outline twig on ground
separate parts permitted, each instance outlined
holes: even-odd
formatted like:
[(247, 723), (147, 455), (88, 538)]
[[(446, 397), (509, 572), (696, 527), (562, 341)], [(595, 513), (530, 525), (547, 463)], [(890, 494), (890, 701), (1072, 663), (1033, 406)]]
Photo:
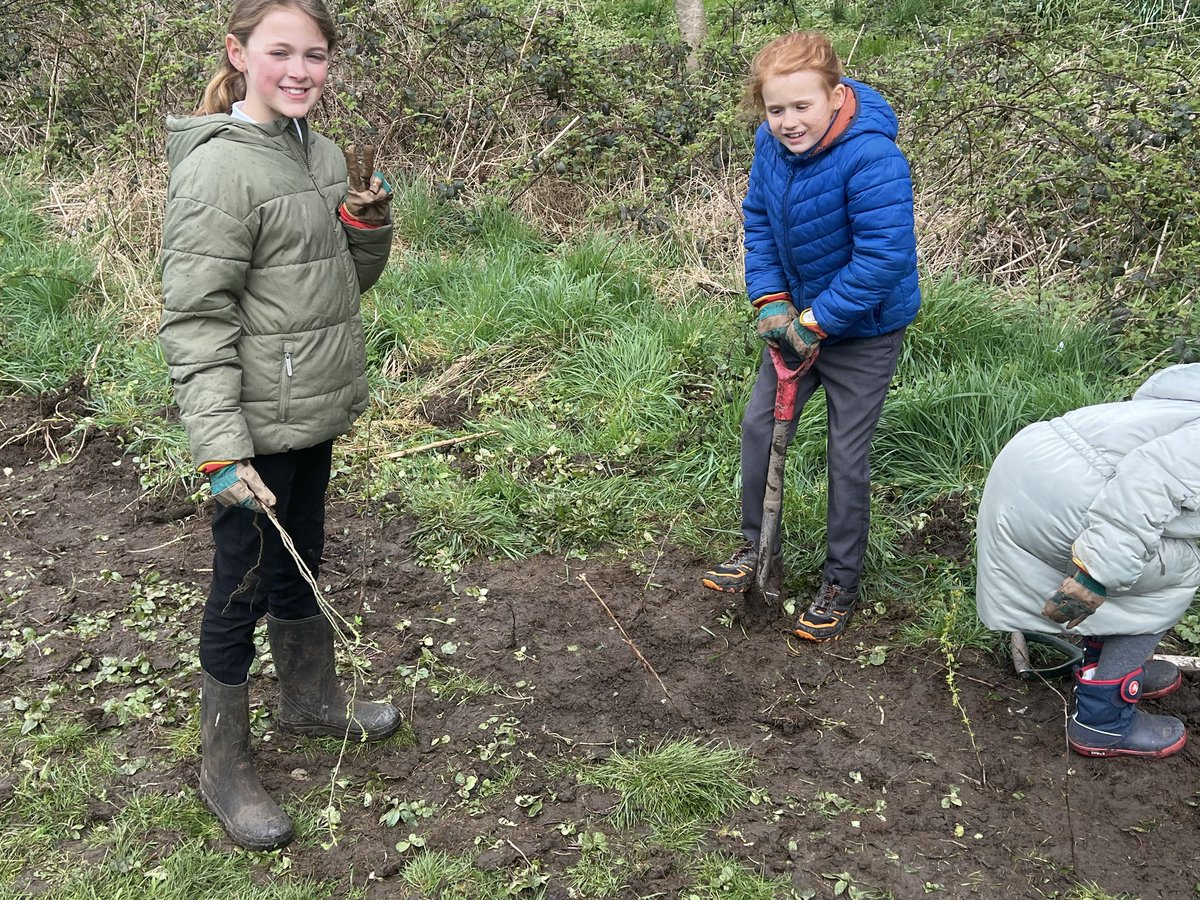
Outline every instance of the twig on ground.
[(673, 700), (670, 693), (653, 667), (648, 661), (627, 633), (604, 599), (598, 594), (588, 580), (586, 574), (581, 574), (577, 577), (591, 592), (600, 603), (618, 629), (623, 640), (630, 648), (646, 670), (654, 677), (668, 700)]
[(642, 591), (648, 590), (652, 582), (655, 571), (658, 563), (661, 559), (665, 552), (665, 545), (675, 524), (682, 512), (679, 512), (672, 520), (664, 534), (662, 541), (659, 545), (655, 559), (648, 574), (647, 580)]
[(132, 548), (127, 552), (134, 553), (143, 553), (156, 551), (186, 539), (190, 536), (189, 535), (180, 535), (156, 546), (145, 548)]
[(494, 429), (489, 431), (466, 435), (434, 442), (385, 454), (381, 458), (388, 459), (395, 459), (404, 457), (424, 451), (485, 438), (500, 433)]
[[(948, 670), (947, 666), (938, 660), (922, 656), (902, 649), (897, 651), (908, 658), (927, 663), (938, 667), (944, 671)], [(1005, 690), (1004, 686), (987, 680), (971, 676), (964, 675), (960, 672), (957, 677), (992, 688), (998, 692), (1002, 692)], [(1005, 699), (1016, 702), (1019, 699), (1007, 693), (1002, 693)]]

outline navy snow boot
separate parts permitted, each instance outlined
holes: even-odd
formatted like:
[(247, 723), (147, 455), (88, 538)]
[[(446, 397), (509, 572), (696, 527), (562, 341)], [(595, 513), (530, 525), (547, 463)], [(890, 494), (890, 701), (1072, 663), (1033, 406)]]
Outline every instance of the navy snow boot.
[[(1182, 685), (1182, 673), (1172, 662), (1151, 657), (1142, 666), (1143, 676), (1140, 700), (1153, 700), (1169, 695)], [(1104, 641), (1102, 637), (1088, 636), (1084, 638), (1082, 666), (1098, 664)]]
[(1099, 681), (1095, 679), (1096, 665), (1087, 665), (1077, 671), (1075, 690), (1076, 706), (1067, 728), (1068, 743), (1072, 750), (1082, 755), (1096, 757), (1129, 756), (1161, 758), (1177, 753), (1186, 742), (1186, 728), (1176, 717), (1144, 713), (1136, 707), (1142, 693), (1143, 670), (1139, 668), (1119, 679)]

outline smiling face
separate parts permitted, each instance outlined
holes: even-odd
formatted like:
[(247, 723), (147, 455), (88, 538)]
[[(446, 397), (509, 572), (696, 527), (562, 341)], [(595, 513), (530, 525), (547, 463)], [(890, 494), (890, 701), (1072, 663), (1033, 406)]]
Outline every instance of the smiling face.
[(306, 116), (321, 96), (328, 73), (330, 51), (328, 42), (313, 19), (305, 13), (292, 7), (281, 6), (272, 10), (263, 18), (244, 44), (233, 34), (226, 35), (226, 47), (231, 64), (245, 75), (246, 94), (242, 110), (256, 122), (268, 122), (281, 117), (301, 118)]
[(831, 90), (820, 73), (809, 69), (782, 75), (772, 75), (762, 81), (761, 96), (770, 130), (785, 148), (793, 153), (802, 153), (813, 147), (825, 134), (834, 116), (845, 100), (846, 87), (839, 83)]

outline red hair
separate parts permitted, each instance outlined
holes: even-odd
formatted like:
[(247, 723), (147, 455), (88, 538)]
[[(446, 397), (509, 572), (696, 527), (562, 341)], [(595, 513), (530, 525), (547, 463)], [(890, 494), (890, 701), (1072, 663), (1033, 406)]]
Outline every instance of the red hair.
[(844, 74), (842, 65), (830, 41), (820, 32), (807, 31), (788, 33), (773, 40), (760, 50), (752, 62), (743, 100), (745, 108), (760, 114), (764, 111), (762, 87), (766, 79), (781, 75), (788, 75), (802, 71), (812, 71), (820, 75), (828, 90), (832, 91), (840, 82)]

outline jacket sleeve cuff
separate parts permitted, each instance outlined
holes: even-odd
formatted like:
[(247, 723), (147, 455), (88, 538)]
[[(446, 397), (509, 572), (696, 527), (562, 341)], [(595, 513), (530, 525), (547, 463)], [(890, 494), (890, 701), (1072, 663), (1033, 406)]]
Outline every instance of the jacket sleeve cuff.
[(791, 302), (791, 297), (789, 291), (782, 291), (764, 295), (752, 301), (753, 308), (759, 309), (770, 303), (782, 301)]
[(1105, 597), (1107, 593), (1106, 587), (1082, 570), (1078, 570), (1073, 578), (1083, 587), (1089, 591), (1101, 597)]
[(340, 220), (345, 224), (351, 227), (366, 230), (371, 230), (382, 227), (387, 223), (375, 224), (365, 223), (351, 214), (343, 202), (338, 209), (338, 215)]
[(811, 307), (802, 311), (799, 317), (799, 323), (822, 340), (829, 336), (821, 327), (817, 321)]

